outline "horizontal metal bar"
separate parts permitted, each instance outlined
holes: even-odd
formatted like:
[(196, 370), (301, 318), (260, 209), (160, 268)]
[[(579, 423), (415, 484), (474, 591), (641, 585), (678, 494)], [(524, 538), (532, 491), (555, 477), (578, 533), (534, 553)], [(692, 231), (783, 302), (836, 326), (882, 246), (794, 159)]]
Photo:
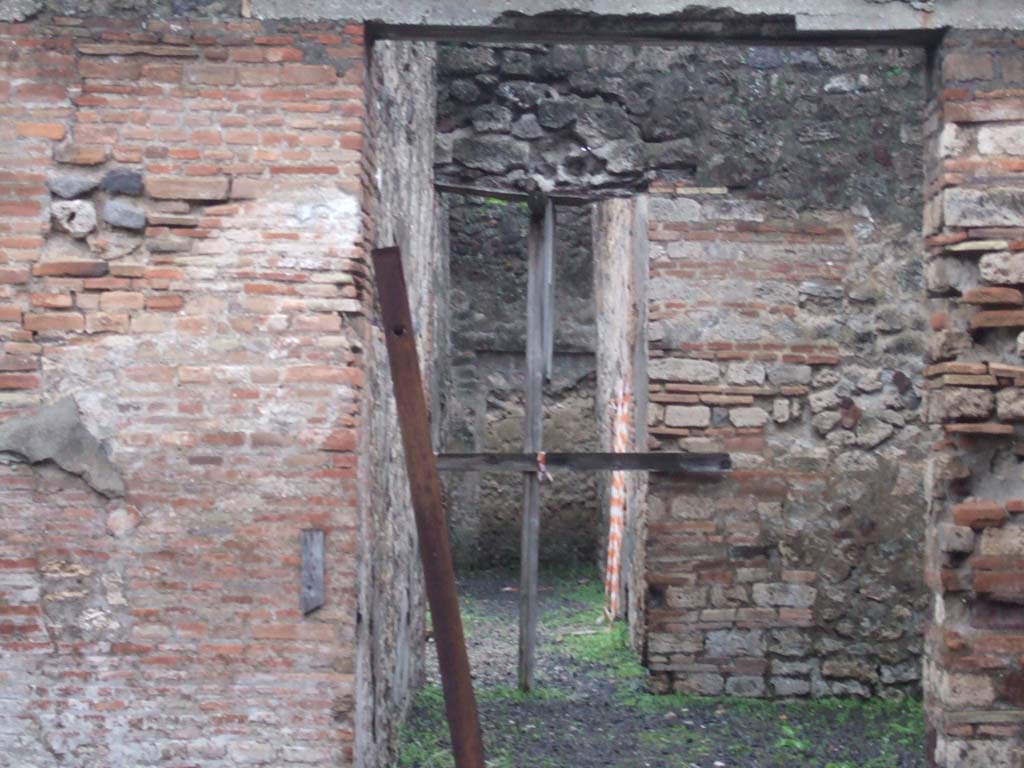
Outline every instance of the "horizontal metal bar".
[[(546, 469), (564, 469), (574, 471), (648, 471), (681, 474), (722, 474), (732, 469), (730, 454), (718, 453), (703, 454), (670, 452), (660, 453), (570, 453), (548, 452), (544, 456)], [(452, 472), (459, 471), (527, 472), (536, 471), (538, 466), (537, 455), (532, 453), (444, 453), (437, 456), (439, 470)]]

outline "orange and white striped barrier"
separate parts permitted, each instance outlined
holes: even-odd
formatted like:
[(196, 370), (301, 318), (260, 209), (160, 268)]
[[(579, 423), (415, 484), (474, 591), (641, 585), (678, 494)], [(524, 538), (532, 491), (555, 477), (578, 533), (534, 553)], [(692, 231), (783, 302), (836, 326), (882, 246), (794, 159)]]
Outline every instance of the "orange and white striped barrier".
[[(605, 616), (610, 625), (615, 619), (618, 612), (619, 590), (619, 580), (626, 500), (626, 476), (624, 471), (612, 471), (610, 502), (609, 529), (605, 583), (606, 600)], [(628, 451), (629, 437), (629, 411), (631, 397), (624, 382), (620, 381), (617, 387), (615, 402), (613, 452), (622, 453)]]

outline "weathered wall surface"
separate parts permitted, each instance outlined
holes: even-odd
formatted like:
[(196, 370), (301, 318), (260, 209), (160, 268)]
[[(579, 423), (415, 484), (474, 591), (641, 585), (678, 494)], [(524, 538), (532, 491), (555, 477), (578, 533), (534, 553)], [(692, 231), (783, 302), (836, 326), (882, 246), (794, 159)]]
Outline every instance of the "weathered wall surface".
[(936, 445), (930, 468), (926, 579), (933, 595), (931, 624), (926, 643), (925, 688), (930, 731), (929, 756), (941, 767), (980, 766), (1003, 768), (1019, 765), (1024, 757), (1024, 672), (1020, 669), (1024, 647), (1024, 479), (1020, 463), (1021, 386), (1024, 382), (1021, 335), (1024, 319), (1024, 181), (1024, 55), (1019, 36), (950, 34), (936, 61), (934, 98), (928, 124), (928, 179), (925, 228), (928, 250), (927, 285), (931, 300), (933, 334), (929, 345), (928, 420), (943, 425), (945, 439)]
[[(446, 386), (445, 427), (446, 450), (454, 452), (521, 452), (523, 445), (528, 214), (526, 206), (448, 195), (450, 243), (451, 297), (450, 383)], [(594, 350), (595, 330), (589, 208), (558, 208), (555, 285), (557, 318), (555, 341), (554, 375), (545, 388), (545, 447), (549, 450), (581, 451), (598, 449), (594, 404)], [(446, 475), (445, 481), (456, 561), (461, 565), (478, 567), (516, 563), (520, 547), (521, 478), (512, 474), (471, 472)], [(594, 478), (560, 472), (544, 485), (542, 519), (541, 558), (550, 561), (594, 560), (601, 527)]]
[[(456, 44), (440, 48), (438, 176), (492, 186), (503, 183), (519, 186), (536, 176), (563, 188), (642, 187), (654, 177), (691, 179), (698, 185), (749, 189), (751, 194), (789, 200), (795, 208), (846, 207), (860, 202), (875, 210), (918, 195), (919, 157), (898, 150), (905, 142), (902, 124), (887, 118), (897, 113), (919, 116), (922, 53), (910, 50), (871, 52), (863, 49), (767, 48), (686, 45), (664, 48), (645, 46), (520, 46), (500, 48)], [(909, 222), (916, 208), (909, 205), (903, 213)]]
[[(367, 326), (366, 367), (360, 458), (361, 523), (360, 527), (359, 614), (356, 733), (357, 766), (392, 766), (395, 733), (420, 677), (425, 629), (422, 575), (386, 350), (375, 324)], [(438, 240), (433, 182), (434, 69), (436, 61), (433, 44), (384, 42), (374, 44), (370, 64), (370, 89), (367, 125), (371, 143), (364, 174), (367, 191), (367, 224), (376, 247), (398, 245), (402, 252), (424, 378), (432, 392), (438, 392), (437, 339), (445, 339), (443, 304), (433, 298), (446, 295), (444, 252)]]
[[(922, 578), (924, 455), (930, 440), (920, 412), (920, 373), (926, 320), (921, 306), (922, 262), (916, 233), (878, 212), (822, 211), (795, 217), (777, 204), (714, 191), (653, 194), (650, 200), (650, 436), (653, 450), (729, 451), (736, 470), (721, 482), (678, 481), (653, 475), (648, 503), (647, 569), (649, 586), (647, 659), (656, 688), (706, 694), (767, 695), (868, 695), (917, 686), (924, 599)], [(920, 150), (913, 140), (902, 151)]]
[[(0, 416), (29, 415), (38, 404), (73, 397), (83, 425), (101, 442), (124, 485), (124, 497), (107, 498), (70, 472), (5, 455), (0, 478), (0, 741), (11, 764), (41, 766), (156, 765), (349, 765), (353, 761), (360, 491), (356, 451), (364, 407), (365, 279), (361, 182), (365, 111), (363, 27), (211, 22), (43, 19), (26, 25), (0, 24)], [(299, 612), (299, 537), (304, 527), (326, 530), (326, 605), (305, 618)]]

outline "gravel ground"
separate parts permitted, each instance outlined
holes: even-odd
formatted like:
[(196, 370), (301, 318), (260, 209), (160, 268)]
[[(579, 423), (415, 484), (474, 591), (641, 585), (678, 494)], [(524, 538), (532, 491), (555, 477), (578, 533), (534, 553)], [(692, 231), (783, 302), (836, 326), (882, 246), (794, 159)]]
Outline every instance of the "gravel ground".
[[(918, 701), (802, 700), (778, 702), (745, 699), (648, 695), (643, 688), (644, 672), (627, 648), (622, 626), (611, 632), (596, 623), (600, 615), (601, 585), (596, 579), (562, 575), (542, 580), (537, 690), (526, 696), (516, 690), (517, 614), (516, 574), (488, 572), (462, 577), (459, 585), (490, 768), (646, 768), (924, 768), (922, 711)], [(401, 735), (400, 768), (450, 768), (452, 764), (433, 647), (429, 647), (427, 682), (419, 695)]]

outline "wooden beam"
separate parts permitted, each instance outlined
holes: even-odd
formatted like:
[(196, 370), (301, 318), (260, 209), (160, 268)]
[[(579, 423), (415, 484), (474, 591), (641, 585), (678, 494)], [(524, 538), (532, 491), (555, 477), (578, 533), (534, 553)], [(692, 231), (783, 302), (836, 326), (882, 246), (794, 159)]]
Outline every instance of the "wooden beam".
[[(544, 214), (549, 201), (538, 216), (537, 211), (531, 211), (527, 243), (528, 259), (527, 303), (526, 386), (524, 432), (524, 451), (535, 453), (542, 449), (544, 359), (543, 336), (543, 277), (545, 273)], [(535, 471), (524, 474), (524, 493), (521, 529), (519, 645), (518, 664), (518, 682), (521, 690), (528, 691), (533, 688), (536, 647), (540, 499), (539, 477)]]
[[(533, 193), (525, 191), (483, 187), (472, 185), (450, 183), (438, 180), (434, 184), (435, 192), (492, 198), (512, 202), (527, 202)], [(563, 192), (549, 194), (549, 199), (555, 204), (563, 206), (583, 206), (612, 197), (621, 197), (626, 196), (625, 192), (601, 194), (597, 193), (580, 193)]]
[(595, 16), (596, 24), (566, 24), (567, 18), (542, 14), (535, 17), (524, 17), (515, 27), (370, 23), (366, 25), (368, 39), (456, 42), (483, 44), (642, 45), (662, 46), (695, 43), (733, 48), (741, 46), (773, 47), (814, 46), (833, 48), (849, 47), (875, 49), (902, 47), (932, 48), (940, 42), (946, 29), (848, 30), (799, 30), (787, 23), (760, 30), (730, 28), (726, 25), (695, 24), (690, 27), (673, 25), (669, 22), (654, 16), (646, 26), (623, 24), (621, 18)]
[(325, 532), (316, 528), (301, 531), (301, 575), (300, 610), (306, 615), (322, 607), (325, 601), (324, 554)]
[(549, 197), (544, 207), (542, 237), (542, 252), (541, 263), (543, 271), (541, 288), (542, 296), (542, 335), (543, 375), (545, 380), (550, 381), (553, 372), (554, 330), (556, 324), (555, 311), (555, 275), (554, 271), (555, 249), (555, 208)]
[[(646, 471), (690, 475), (712, 475), (728, 473), (732, 468), (730, 455), (721, 453), (695, 454), (667, 452), (641, 453), (600, 453), (546, 452), (545, 457), (546, 467), (551, 470), (562, 469), (572, 471)], [(536, 454), (494, 453), (446, 453), (437, 455), (438, 469), (443, 472), (473, 471), (508, 472), (534, 472), (538, 463)]]
[(429, 419), (399, 248), (373, 250), (374, 273), (391, 373), (418, 537), (427, 595), (431, 611), (445, 703), (456, 768), (484, 768), (482, 739), (459, 608), (446, 518), (442, 504), (440, 480), (431, 443)]

